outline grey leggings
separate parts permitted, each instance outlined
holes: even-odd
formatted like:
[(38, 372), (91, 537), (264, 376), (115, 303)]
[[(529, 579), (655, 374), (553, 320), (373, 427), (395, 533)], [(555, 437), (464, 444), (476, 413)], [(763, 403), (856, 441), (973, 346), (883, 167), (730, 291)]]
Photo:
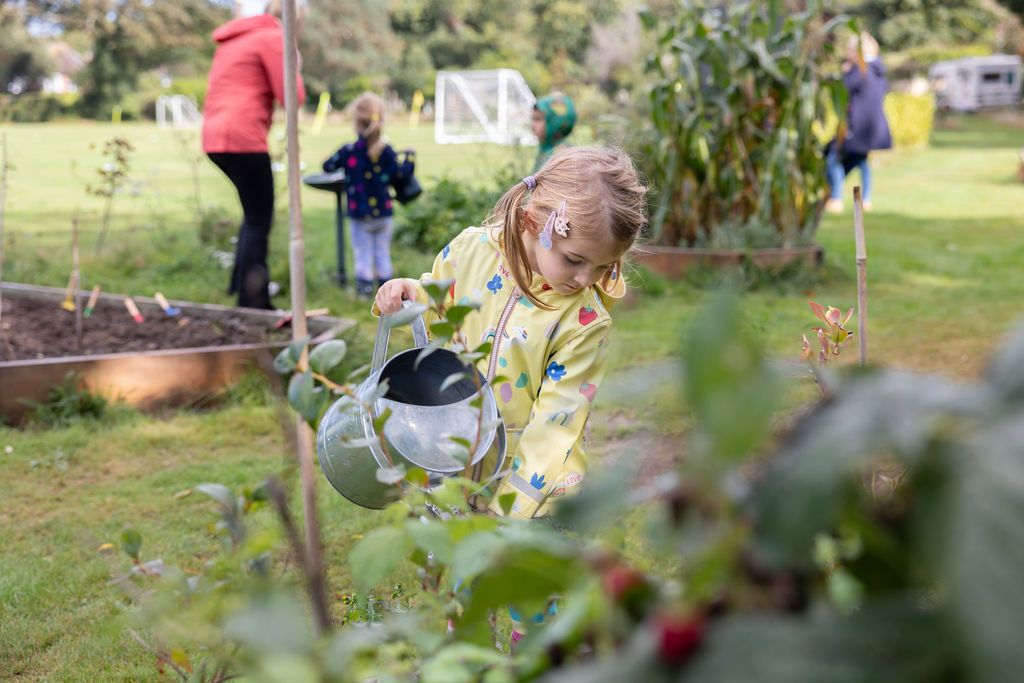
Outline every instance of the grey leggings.
[(356, 278), (363, 281), (386, 280), (392, 278), (393, 270), (390, 254), (390, 244), (393, 227), (392, 216), (378, 218), (350, 219)]

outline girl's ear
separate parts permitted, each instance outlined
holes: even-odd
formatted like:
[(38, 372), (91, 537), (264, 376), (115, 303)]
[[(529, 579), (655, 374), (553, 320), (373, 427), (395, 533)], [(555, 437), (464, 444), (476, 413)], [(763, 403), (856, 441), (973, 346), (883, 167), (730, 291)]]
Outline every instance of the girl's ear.
[(522, 227), (536, 237), (539, 233), (539, 229), (534, 218), (533, 214), (528, 206), (524, 207), (520, 207), (519, 210), (521, 213)]

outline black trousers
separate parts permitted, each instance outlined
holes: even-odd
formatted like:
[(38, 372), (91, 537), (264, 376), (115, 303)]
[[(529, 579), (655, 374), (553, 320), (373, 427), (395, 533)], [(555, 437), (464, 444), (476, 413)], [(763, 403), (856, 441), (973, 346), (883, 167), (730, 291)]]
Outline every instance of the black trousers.
[(212, 162), (220, 168), (236, 187), (243, 212), (243, 219), (240, 226), (236, 248), (235, 262), (228, 290), (229, 295), (237, 293), (239, 306), (252, 308), (273, 309), (268, 290), (270, 278), (267, 262), (268, 242), (274, 214), (274, 186), (269, 153), (237, 153), (217, 152), (207, 154)]

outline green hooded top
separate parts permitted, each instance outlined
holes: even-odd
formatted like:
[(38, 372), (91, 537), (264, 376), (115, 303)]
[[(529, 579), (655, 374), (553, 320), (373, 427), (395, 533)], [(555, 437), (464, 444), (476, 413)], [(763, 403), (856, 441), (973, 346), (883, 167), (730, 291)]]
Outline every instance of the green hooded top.
[(576, 121), (576, 112), (573, 101), (570, 97), (562, 93), (553, 93), (539, 99), (533, 107), (544, 115), (545, 125), (544, 137), (539, 142), (538, 156), (533, 170), (538, 171), (550, 157), (558, 147), (566, 143), (566, 138), (572, 131)]

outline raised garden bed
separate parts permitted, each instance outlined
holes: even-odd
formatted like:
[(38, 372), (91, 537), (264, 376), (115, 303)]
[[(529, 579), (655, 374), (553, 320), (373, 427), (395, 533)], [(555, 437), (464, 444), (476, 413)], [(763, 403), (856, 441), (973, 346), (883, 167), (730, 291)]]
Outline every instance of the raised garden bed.
[[(0, 324), (0, 416), (17, 425), (29, 409), (22, 400), (44, 401), (51, 387), (61, 383), (69, 371), (75, 373), (90, 391), (146, 409), (194, 403), (236, 380), (262, 356), (269, 357), (291, 339), (291, 328), (273, 329), (281, 314), (275, 312), (178, 301), (170, 302), (182, 311), (179, 316), (168, 317), (153, 298), (133, 297), (145, 321), (136, 324), (124, 307), (122, 296), (102, 294), (91, 316), (84, 319), (81, 348), (75, 334), (75, 315), (59, 307), (66, 293), (60, 289), (2, 282), (3, 314)], [(317, 337), (330, 338), (354, 324), (350, 321), (331, 317), (315, 317), (308, 320), (309, 333)], [(78, 292), (80, 305), (84, 305), (89, 292)]]
[(637, 263), (665, 277), (674, 278), (682, 277), (687, 271), (697, 267), (720, 269), (738, 268), (746, 262), (762, 270), (780, 270), (794, 263), (799, 263), (811, 268), (818, 267), (823, 263), (824, 251), (821, 246), (816, 245), (771, 249), (751, 249), (747, 250), (725, 249), (697, 249), (646, 245), (633, 251), (633, 257)]

